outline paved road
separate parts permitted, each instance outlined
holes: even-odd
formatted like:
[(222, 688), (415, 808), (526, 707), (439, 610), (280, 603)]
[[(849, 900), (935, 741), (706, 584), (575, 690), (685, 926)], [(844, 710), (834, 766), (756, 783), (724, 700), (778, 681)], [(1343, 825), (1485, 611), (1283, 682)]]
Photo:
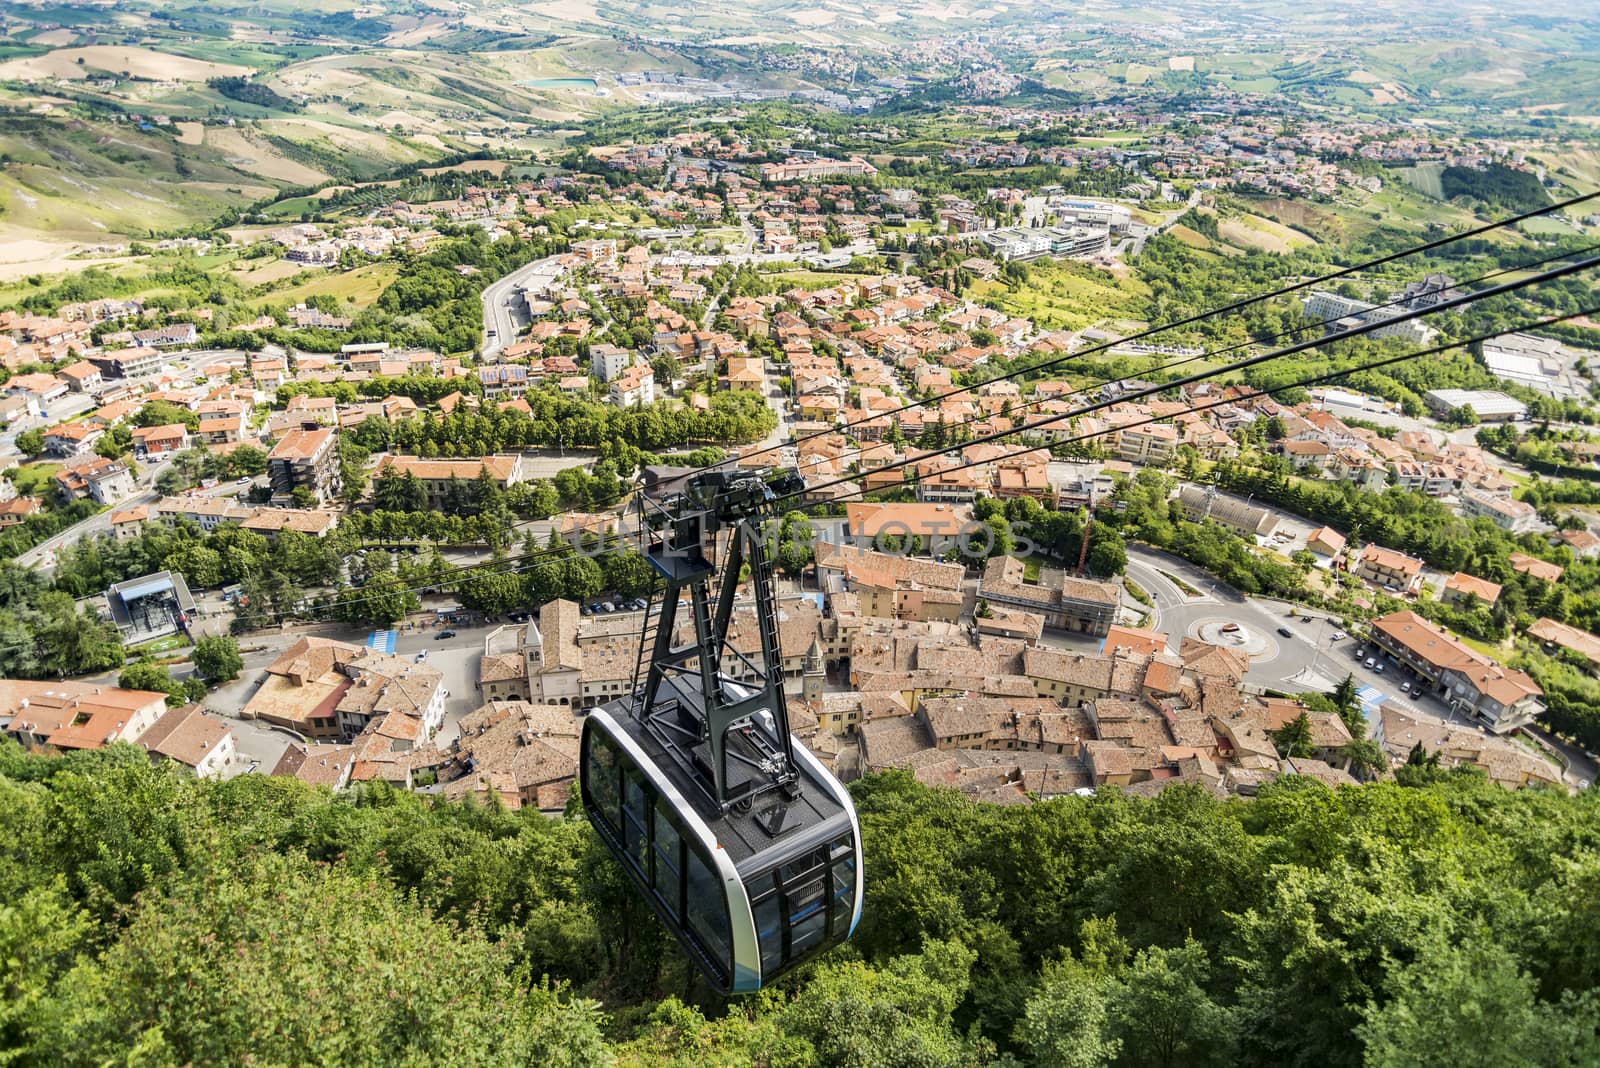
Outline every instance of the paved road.
[[(1167, 633), (1174, 651), (1184, 635), (1199, 637), (1202, 628), (1222, 622), (1238, 623), (1263, 650), (1253, 655), (1245, 679), (1247, 683), (1288, 693), (1327, 692), (1348, 674), (1361, 686), (1371, 686), (1385, 695), (1388, 702), (1409, 713), (1468, 729), (1480, 729), (1476, 721), (1451, 709), (1434, 694), (1399, 696), (1400, 684), (1413, 678), (1392, 661), (1385, 667), (1375, 648), (1354, 632), (1343, 638), (1333, 637), (1345, 629), (1341, 620), (1272, 600), (1247, 598), (1186, 561), (1130, 544), (1128, 573), (1156, 602), (1150, 627)], [(1564, 779), (1571, 785), (1596, 782), (1600, 767), (1580, 750), (1548, 740), (1570, 760)], [(1199, 596), (1189, 595), (1165, 575), (1172, 575), (1200, 592)], [(1377, 716), (1368, 716), (1369, 732), (1377, 729)], [(1278, 634), (1279, 626), (1291, 630), (1292, 639)], [(1369, 656), (1376, 660), (1374, 670), (1364, 666)]]
[(763, 390), (767, 403), (778, 418), (774, 428), (759, 444), (756, 448), (774, 450), (764, 458), (771, 465), (797, 463), (797, 452), (793, 447), (780, 448), (784, 443), (789, 441), (792, 434), (785, 395), (769, 371), (763, 381)]
[[(1284, 692), (1321, 692), (1351, 673), (1357, 682), (1396, 696), (1401, 705), (1415, 708), (1417, 703), (1398, 697), (1398, 681), (1393, 673), (1369, 671), (1352, 656), (1361, 643), (1354, 635), (1336, 641), (1331, 635), (1343, 629), (1339, 622), (1320, 615), (1309, 621), (1298, 608), (1295, 617), (1289, 616), (1289, 604), (1245, 596), (1185, 560), (1130, 544), (1128, 575), (1156, 601), (1150, 628), (1167, 633), (1174, 650), (1184, 636), (1200, 637), (1203, 628), (1214, 632), (1217, 625), (1233, 622), (1243, 628), (1252, 649), (1251, 662), (1245, 678), (1247, 683)], [(1185, 593), (1168, 574), (1199, 591), (1198, 597)], [(1440, 704), (1429, 712), (1447, 719), (1447, 710)], [(1294, 635), (1287, 639), (1277, 632), (1280, 627), (1289, 629)]]
[(552, 256), (530, 263), (491, 283), (482, 293), (485, 333), (482, 345), (482, 353), (486, 358), (514, 341), (521, 329), (527, 325), (526, 308), (520, 296), (522, 288), (552, 283), (564, 273), (558, 257)]
[[(17, 563), (47, 571), (54, 567), (56, 552), (64, 546), (76, 543), (87, 537), (110, 532), (110, 517), (117, 511), (140, 504), (151, 504), (161, 496), (152, 490), (143, 490), (41, 542), (17, 557)], [(141, 485), (146, 481), (141, 477)]]

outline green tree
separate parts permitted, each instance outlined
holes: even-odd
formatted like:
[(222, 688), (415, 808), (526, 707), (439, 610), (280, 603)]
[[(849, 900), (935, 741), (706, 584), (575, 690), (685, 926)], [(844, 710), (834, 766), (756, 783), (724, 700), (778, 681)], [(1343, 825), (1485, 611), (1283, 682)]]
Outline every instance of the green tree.
[(1600, 1063), (1600, 1040), (1594, 1025), (1600, 1002), (1593, 990), (1569, 997), (1563, 1006), (1537, 1001), (1535, 980), (1521, 968), (1510, 950), (1477, 933), (1460, 945), (1433, 944), (1416, 962), (1392, 969), (1386, 986), (1387, 999), (1368, 1002), (1356, 1033), (1365, 1045), (1365, 1063), (1373, 1068), (1522, 1068)]
[(1354, 737), (1341, 748), (1340, 753), (1349, 763), (1351, 774), (1363, 780), (1379, 777), (1389, 770), (1389, 759), (1382, 746), (1369, 736)]
[(1070, 960), (1059, 964), (1047, 965), (1016, 1029), (1016, 1038), (1032, 1055), (1032, 1063), (1042, 1068), (1097, 1068), (1115, 1061), (1121, 1049), (1121, 1041), (1106, 1034), (1109, 1018), (1102, 981), (1077, 962)]
[(966, 991), (975, 954), (958, 943), (930, 943), (920, 954), (895, 958), (879, 969), (855, 961), (823, 967), (780, 1015), (784, 1030), (806, 1040), (815, 1052), (814, 1063), (847, 1068), (957, 1068), (973, 1062), (975, 1051), (952, 1031), (952, 1016)]
[(159, 692), (167, 695), (166, 700), (169, 705), (177, 706), (184, 702), (182, 686), (172, 678), (168, 669), (147, 656), (126, 666), (118, 676), (118, 685), (126, 689)]
[(364, 626), (389, 627), (404, 619), (406, 615), (420, 608), (420, 601), (415, 593), (408, 589), (405, 582), (398, 573), (390, 570), (383, 570), (372, 574), (360, 588), (342, 592), (337, 602), (339, 617), (351, 625)]
[(1307, 712), (1303, 711), (1296, 717), (1282, 728), (1269, 734), (1280, 754), (1286, 757), (1309, 757), (1314, 750), (1312, 730)]
[(190, 659), (201, 678), (215, 682), (236, 679), (244, 667), (237, 642), (232, 636), (214, 635), (200, 638), (196, 643)]
[(91, 933), (91, 920), (67, 897), (65, 879), (58, 875), (48, 882), (12, 896), (0, 908), (0, 1066), (27, 1063), (27, 1051), (39, 1038), (40, 1023), (50, 1016), (53, 985), (71, 967)]
[(1358, 686), (1351, 673), (1347, 674), (1328, 695), (1332, 702), (1334, 710), (1344, 722), (1353, 737), (1363, 737), (1366, 732), (1366, 719), (1358, 695)]
[(31, 429), (18, 434), (15, 439), (16, 448), (22, 455), (31, 457), (36, 456), (44, 450), (44, 432), (39, 429)]
[(1235, 1023), (1227, 1009), (1213, 1001), (1206, 991), (1210, 967), (1204, 947), (1191, 939), (1173, 950), (1153, 947), (1140, 951), (1128, 969), (1110, 987), (1108, 996), (1113, 1034), (1122, 1042), (1122, 1063), (1169, 1068), (1180, 1065), (1231, 1064)]
[(1105, 579), (1126, 572), (1127, 556), (1123, 538), (1115, 528), (1103, 523), (1096, 523), (1090, 530), (1090, 548), (1085, 567), (1093, 574)]
[(178, 467), (174, 466), (166, 469), (156, 476), (155, 489), (164, 496), (171, 496), (181, 493), (195, 484), (194, 480)]
[(372, 486), (374, 507), (381, 511), (408, 512), (422, 512), (428, 509), (427, 490), (423, 483), (410, 470), (401, 475), (389, 470), (373, 481)]
[(70, 974), (35, 1051), (43, 1063), (106, 1063), (124, 1058), (144, 1064), (236, 1063), (247, 1056), (267, 1063), (390, 1064), (450, 1063), (464, 1065), (551, 1064), (566, 1068), (610, 1063), (595, 1006), (519, 975), (507, 949), (474, 930), (460, 930), (432, 918), (401, 896), (341, 867), (321, 868), (272, 857), (235, 874), (196, 875), (169, 893), (143, 898), (125, 935), (100, 959)]
[(263, 449), (243, 442), (226, 455), (232, 470), (239, 475), (258, 476), (267, 469), (268, 455)]
[(797, 578), (814, 559), (815, 532), (806, 516), (799, 512), (788, 512), (782, 518), (776, 529), (775, 538), (776, 545), (775, 560), (777, 566), (783, 573)]

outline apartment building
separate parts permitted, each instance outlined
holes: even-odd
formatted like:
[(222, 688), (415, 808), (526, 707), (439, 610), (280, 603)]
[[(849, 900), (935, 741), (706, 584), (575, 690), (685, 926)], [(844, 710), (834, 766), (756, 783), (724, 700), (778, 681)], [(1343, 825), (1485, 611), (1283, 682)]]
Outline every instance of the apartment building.
[(287, 432), (277, 443), (269, 455), (267, 472), (275, 503), (287, 502), (296, 489), (303, 488), (311, 492), (319, 505), (339, 494), (342, 485), (335, 429), (311, 424)]
[(613, 405), (620, 408), (628, 408), (637, 405), (647, 405), (655, 401), (655, 390), (654, 373), (648, 364), (637, 364), (628, 368), (609, 383), (608, 398)]
[(809, 159), (791, 158), (782, 163), (765, 163), (760, 166), (760, 177), (763, 182), (778, 182), (805, 181), (828, 177), (866, 177), (877, 173), (876, 168), (860, 157), (853, 157), (848, 160), (821, 158)]
[(25, 746), (51, 746), (58, 749), (99, 749), (113, 742), (136, 740), (160, 720), (167, 710), (164, 693), (132, 690), (73, 681), (0, 680), (0, 730)]
[(183, 450), (189, 442), (188, 430), (184, 424), (177, 423), (148, 427), (138, 427), (131, 432), (135, 447), (140, 455), (150, 458), (160, 457)]
[(90, 358), (106, 377), (125, 379), (140, 377), (152, 374), (159, 370), (164, 359), (157, 349), (142, 345), (98, 354)]
[(633, 353), (612, 344), (603, 343), (590, 346), (591, 373), (602, 381), (608, 383), (618, 378), (633, 362)]
[(973, 527), (972, 510), (965, 505), (901, 502), (847, 503), (844, 535), (854, 545), (861, 548), (893, 549), (898, 545), (901, 552), (925, 555), (938, 555), (962, 533)]
[(960, 565), (940, 563), (921, 558), (873, 552), (855, 547), (818, 543), (816, 560), (818, 582), (826, 591), (855, 593), (862, 616), (923, 621), (956, 621), (960, 619), (963, 604), (962, 587), (965, 570)]
[(1073, 632), (1104, 636), (1114, 622), (1120, 602), (1120, 587), (1113, 583), (1075, 577), (1056, 569), (1043, 569), (1037, 583), (1024, 582), (1024, 562), (1010, 555), (990, 559), (984, 570), (979, 591), (980, 597), (992, 603), (1040, 614), (1048, 626)]
[(86, 422), (61, 423), (44, 434), (44, 446), (46, 451), (55, 456), (68, 458), (80, 456), (90, 452), (105, 431)]
[(241, 718), (259, 720), (295, 731), (317, 742), (346, 741), (360, 734), (373, 720), (389, 716), (392, 727), (408, 726), (406, 741), (416, 745), (427, 741), (443, 722), (445, 694), (442, 673), (428, 666), (361, 646), (319, 637), (303, 637), (266, 668), (266, 677), (241, 712)]
[(1461, 509), (1464, 515), (1473, 518), (1486, 518), (1499, 528), (1510, 533), (1517, 534), (1537, 529), (1540, 522), (1535, 508), (1526, 502), (1517, 500), (1508, 495), (1494, 494), (1479, 489), (1470, 489), (1463, 492), (1460, 497)]
[(154, 329), (135, 331), (133, 337), (138, 345), (160, 349), (192, 344), (198, 342), (198, 331), (193, 323), (176, 323)]
[(194, 437), (196, 441), (209, 445), (230, 444), (244, 440), (248, 423), (246, 412), (242, 409), (232, 413), (202, 414)]
[(1454, 710), (1473, 716), (1494, 733), (1503, 734), (1526, 724), (1543, 711), (1542, 691), (1527, 674), (1504, 667), (1459, 642), (1432, 623), (1409, 611), (1401, 611), (1373, 620), (1370, 629), (1370, 640), (1421, 678)]
[(1476, 603), (1490, 607), (1498, 601), (1502, 588), (1499, 584), (1461, 572), (1455, 572), (1443, 585), (1440, 599), (1442, 603), (1460, 606), (1464, 606)]
[(1117, 432), (1117, 456), (1127, 462), (1145, 465), (1165, 465), (1174, 459), (1179, 441), (1179, 434), (1176, 427), (1166, 424), (1150, 424), (1145, 426), (1125, 428)]
[(1357, 559), (1355, 570), (1357, 576), (1375, 585), (1406, 593), (1413, 592), (1420, 578), (1423, 561), (1375, 544), (1369, 544), (1363, 548)]
[(127, 466), (120, 462), (97, 456), (89, 456), (63, 465), (53, 477), (55, 495), (60, 503), (67, 504), (76, 499), (87, 498), (103, 505), (111, 505), (135, 493), (135, 483)]

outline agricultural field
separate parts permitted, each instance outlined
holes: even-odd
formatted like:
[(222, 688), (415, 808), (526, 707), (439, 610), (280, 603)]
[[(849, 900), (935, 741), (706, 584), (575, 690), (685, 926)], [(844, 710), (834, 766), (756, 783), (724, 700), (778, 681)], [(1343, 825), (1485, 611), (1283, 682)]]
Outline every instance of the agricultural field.
[(0, 79), (26, 81), (49, 79), (80, 80), (107, 76), (136, 79), (189, 82), (202, 82), (215, 78), (246, 76), (254, 72), (251, 68), (234, 64), (208, 62), (141, 47), (107, 46), (91, 46), (52, 50), (41, 55), (11, 60), (0, 64)]
[(1220, 220), (1218, 228), (1221, 236), (1236, 246), (1276, 253), (1282, 253), (1316, 244), (1315, 240), (1307, 234), (1267, 218), (1251, 214), (1244, 214)]

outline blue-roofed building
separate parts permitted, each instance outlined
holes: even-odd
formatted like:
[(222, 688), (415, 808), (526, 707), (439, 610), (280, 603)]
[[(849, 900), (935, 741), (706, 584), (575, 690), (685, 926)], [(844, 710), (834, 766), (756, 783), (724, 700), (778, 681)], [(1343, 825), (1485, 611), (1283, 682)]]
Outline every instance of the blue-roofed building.
[(162, 571), (157, 573), (115, 584), (108, 589), (106, 597), (111, 617), (121, 633), (125, 644), (136, 644), (177, 633), (187, 633), (195, 610), (195, 604), (182, 573)]

